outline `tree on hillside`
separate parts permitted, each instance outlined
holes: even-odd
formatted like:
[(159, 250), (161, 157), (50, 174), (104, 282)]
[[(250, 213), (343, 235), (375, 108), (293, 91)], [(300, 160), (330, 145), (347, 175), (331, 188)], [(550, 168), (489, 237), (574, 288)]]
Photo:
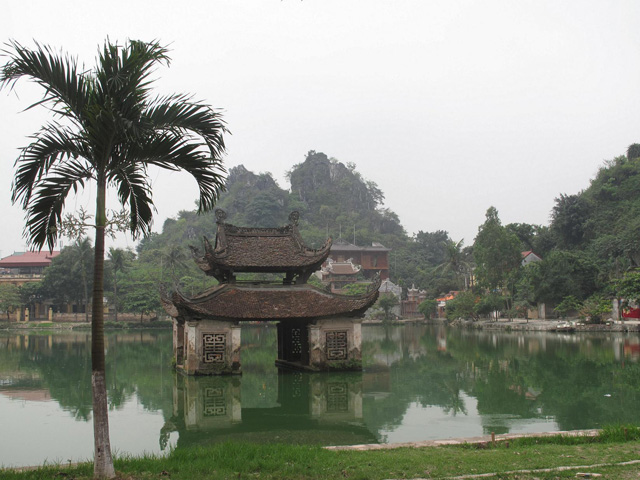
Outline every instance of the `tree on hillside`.
[(628, 160), (632, 160), (638, 158), (640, 158), (640, 144), (636, 143), (629, 145), (628, 149), (627, 150), (627, 158)]
[(33, 50), (11, 40), (3, 53), (9, 59), (0, 72), (0, 87), (13, 87), (19, 79), (29, 80), (44, 88), (43, 98), (31, 106), (46, 106), (56, 119), (41, 128), (23, 150), (16, 162), (17, 170), (12, 189), (12, 201), (21, 205), (26, 212), (25, 235), (33, 249), (54, 248), (58, 237), (65, 201), (71, 191), (75, 192), (91, 181), (95, 183), (95, 260), (92, 309), (92, 391), (95, 447), (94, 477), (111, 479), (115, 476), (109, 438), (105, 370), (103, 318), (105, 231), (107, 226), (106, 195), (108, 187), (115, 188), (119, 202), (129, 211), (129, 229), (134, 237), (150, 232), (153, 215), (153, 207), (149, 168), (154, 167), (177, 171), (183, 170), (195, 177), (199, 190), (199, 212), (213, 208), (223, 186), (221, 159), (224, 149), (223, 134), (226, 130), (220, 115), (209, 106), (181, 94), (152, 98), (150, 74), (158, 64), (169, 64), (168, 49), (155, 42), (127, 41), (123, 47), (106, 41), (99, 53), (96, 66), (90, 69), (78, 65), (76, 59), (39, 44)]
[(452, 241), (446, 231), (440, 230), (435, 232), (426, 232), (420, 231), (414, 235), (414, 240), (416, 247), (416, 256), (419, 256), (419, 260), (432, 266), (436, 266), (439, 265), (445, 261), (447, 252), (447, 245)]
[(568, 195), (562, 194), (555, 199), (556, 203), (552, 211), (552, 218), (551, 229), (556, 234), (561, 245), (565, 248), (570, 248), (575, 247), (581, 244), (585, 237), (586, 231), (586, 225), (591, 211), (591, 207), (587, 200), (581, 195)]
[(520, 266), (521, 260), (520, 242), (515, 234), (509, 232), (501, 223), (497, 211), (493, 206), (486, 211), (486, 220), (480, 227), (474, 243), (473, 252), (476, 265), (475, 272), (480, 286), (493, 290), (505, 287), (509, 274)]
[(640, 270), (635, 271), (631, 271), (626, 273), (623, 278), (616, 282), (614, 286), (617, 296), (625, 300), (625, 307), (631, 305), (640, 305)]
[(247, 225), (258, 227), (276, 227), (286, 223), (286, 218), (283, 211), (280, 200), (276, 191), (267, 191), (254, 193), (245, 210), (245, 216)]
[(535, 251), (534, 244), (535, 246), (535, 239), (540, 228), (539, 226), (525, 223), (510, 223), (505, 226), (506, 230), (516, 235), (521, 243), (521, 251)]
[(535, 278), (533, 282), (535, 290), (535, 296), (538, 301), (554, 304), (561, 302), (566, 297), (573, 296), (582, 301), (589, 297), (599, 289), (598, 270), (597, 266), (591, 257), (586, 252), (557, 250), (552, 252), (540, 262), (527, 266), (534, 274)]
[(176, 271), (187, 268), (186, 261), (189, 258), (185, 250), (182, 246), (173, 244), (175, 245), (170, 245), (161, 252), (160, 260), (161, 262), (161, 280), (164, 280), (164, 269), (166, 268), (169, 272), (173, 283), (175, 284), (180, 276)]

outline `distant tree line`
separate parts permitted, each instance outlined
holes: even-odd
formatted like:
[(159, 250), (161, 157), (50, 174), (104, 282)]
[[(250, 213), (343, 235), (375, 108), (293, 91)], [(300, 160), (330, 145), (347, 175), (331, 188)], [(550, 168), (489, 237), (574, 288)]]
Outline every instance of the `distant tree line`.
[[(421, 309), (428, 316), (435, 311), (434, 299), (452, 290), (462, 292), (448, 307), (449, 316), (478, 318), (499, 313), (507, 317), (524, 316), (540, 302), (556, 309), (556, 314), (580, 313), (597, 321), (612, 300), (618, 299), (622, 307), (640, 301), (640, 196), (640, 169), (639, 146), (635, 144), (628, 148), (628, 154), (604, 163), (588, 188), (576, 194), (560, 194), (555, 200), (549, 226), (514, 223), (503, 225), (495, 208), (489, 206), (485, 220), (472, 243), (453, 239), (444, 230), (407, 235), (396, 214), (383, 206), (384, 195), (374, 182), (364, 180), (352, 164), (345, 164), (316, 151), (308, 152), (305, 161), (292, 167), (288, 174), (292, 189), (282, 189), (269, 173), (254, 174), (241, 165), (230, 169), (225, 190), (216, 206), (226, 211), (230, 222), (238, 225), (266, 227), (284, 225), (291, 210), (301, 212), (300, 231), (308, 245), (319, 247), (329, 235), (361, 246), (378, 242), (392, 249), (389, 260), (391, 279), (404, 288), (414, 285), (427, 292), (428, 301)], [(215, 214), (197, 215), (195, 211), (180, 211), (176, 218), (165, 220), (161, 234), (152, 234), (142, 240), (135, 251), (111, 249), (105, 264), (105, 295), (115, 311), (141, 314), (160, 311), (158, 290), (161, 285), (193, 295), (215, 284), (215, 280), (204, 275), (193, 262), (187, 246), (201, 247), (203, 235), (213, 240), (216, 231)], [(92, 277), (91, 246), (86, 238), (66, 247), (47, 270), (41, 286), (28, 286), (28, 298), (49, 298), (57, 304), (72, 303), (86, 305)], [(24, 302), (25, 294), (0, 290), (0, 309)], [(522, 252), (534, 251), (542, 260), (522, 267)]]

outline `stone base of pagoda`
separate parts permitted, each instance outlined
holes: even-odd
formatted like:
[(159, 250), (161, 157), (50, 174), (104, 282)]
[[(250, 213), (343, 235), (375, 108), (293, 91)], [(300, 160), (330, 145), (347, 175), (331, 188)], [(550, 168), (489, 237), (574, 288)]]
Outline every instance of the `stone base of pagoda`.
[(177, 370), (189, 375), (218, 375), (241, 374), (240, 352), (241, 346), (241, 328), (232, 322), (205, 320), (187, 321), (182, 324), (174, 320), (173, 332), (174, 359)]
[(361, 324), (360, 319), (339, 318), (310, 321), (303, 323), (296, 321), (281, 321), (278, 325), (278, 358), (275, 364), (280, 367), (311, 371), (362, 371), (362, 354), (361, 347), (362, 343)]

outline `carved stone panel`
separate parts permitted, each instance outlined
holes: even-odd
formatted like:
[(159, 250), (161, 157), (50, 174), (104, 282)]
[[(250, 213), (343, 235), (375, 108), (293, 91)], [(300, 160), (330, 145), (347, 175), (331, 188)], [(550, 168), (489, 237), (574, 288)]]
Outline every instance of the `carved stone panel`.
[(206, 417), (217, 416), (225, 416), (227, 413), (227, 408), (224, 388), (219, 387), (208, 387), (204, 389), (204, 408), (203, 415)]
[(225, 363), (226, 339), (226, 334), (222, 333), (202, 333), (202, 358), (203, 363)]
[(347, 360), (348, 356), (348, 350), (347, 331), (326, 331), (326, 350), (327, 360), (331, 361), (336, 360)]
[(340, 413), (347, 412), (349, 408), (349, 391), (347, 383), (327, 383), (327, 393), (326, 397), (327, 401), (326, 411), (329, 413)]

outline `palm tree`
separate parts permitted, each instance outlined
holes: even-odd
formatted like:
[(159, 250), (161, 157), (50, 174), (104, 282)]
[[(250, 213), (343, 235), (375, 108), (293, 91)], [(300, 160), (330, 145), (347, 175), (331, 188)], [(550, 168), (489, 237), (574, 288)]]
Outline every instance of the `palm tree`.
[(438, 271), (445, 274), (451, 272), (454, 276), (457, 285), (461, 286), (460, 277), (463, 276), (464, 280), (464, 290), (468, 288), (466, 275), (470, 268), (469, 262), (466, 260), (464, 250), (463, 252), (464, 238), (457, 242), (450, 240), (446, 241), (445, 246), (445, 261), (436, 267), (436, 271)]
[[(170, 274), (173, 282), (177, 285), (177, 280), (176, 269), (181, 267), (184, 268), (188, 268), (186, 262), (188, 257), (184, 249), (177, 245), (169, 245), (161, 253), (161, 261), (170, 270)], [(163, 273), (161, 268), (161, 277), (164, 277)]]
[(32, 50), (12, 41), (7, 44), (3, 54), (9, 59), (0, 72), (0, 88), (13, 88), (18, 80), (28, 79), (44, 88), (43, 98), (30, 107), (42, 105), (50, 110), (55, 118), (32, 137), (33, 141), (23, 149), (16, 162), (17, 171), (12, 187), (12, 202), (20, 204), (26, 212), (25, 236), (32, 248), (40, 250), (46, 245), (51, 250), (57, 241), (65, 201), (69, 193), (81, 189), (89, 182), (95, 182), (95, 260), (92, 311), (92, 384), (95, 451), (94, 477), (111, 478), (115, 476), (110, 449), (105, 375), (103, 293), (106, 214), (106, 193), (108, 188), (115, 188), (119, 202), (129, 211), (129, 228), (134, 238), (150, 233), (153, 204), (148, 169), (153, 166), (176, 171), (184, 170), (194, 176), (199, 189), (199, 213), (213, 207), (223, 187), (223, 170), (221, 159), (225, 149), (223, 138), (226, 128), (219, 114), (209, 106), (184, 95), (175, 95), (151, 98), (151, 73), (158, 64), (169, 64), (168, 50), (156, 42), (127, 41), (123, 47), (107, 41), (99, 51), (96, 66), (91, 69), (79, 68), (76, 59), (39, 44)]

